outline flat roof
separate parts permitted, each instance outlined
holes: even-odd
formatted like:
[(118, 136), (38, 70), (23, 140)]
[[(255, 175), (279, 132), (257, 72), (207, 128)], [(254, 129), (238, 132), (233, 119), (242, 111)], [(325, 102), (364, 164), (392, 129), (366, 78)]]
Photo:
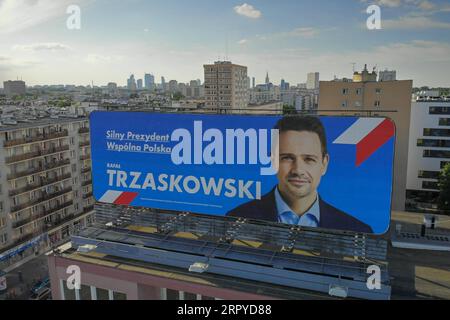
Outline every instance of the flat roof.
[(0, 124), (0, 132), (12, 131), (30, 128), (39, 127), (55, 124), (63, 124), (67, 123), (83, 121), (88, 120), (88, 117), (85, 116), (76, 118), (63, 117), (55, 119), (48, 117), (43, 118), (39, 118), (36, 120), (30, 120), (30, 122), (20, 122), (20, 120), (24, 120), (24, 118), (20, 119), (12, 118), (18, 123), (14, 125)]

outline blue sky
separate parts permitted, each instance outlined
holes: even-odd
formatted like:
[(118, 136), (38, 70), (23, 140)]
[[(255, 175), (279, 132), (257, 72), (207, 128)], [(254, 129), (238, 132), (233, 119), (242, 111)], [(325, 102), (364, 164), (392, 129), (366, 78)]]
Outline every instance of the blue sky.
[[(192, 79), (203, 79), (203, 64), (212, 62), (227, 55), (235, 63), (248, 66), (249, 75), (257, 77), (257, 82), (263, 82), (267, 70), (273, 83), (279, 83), (282, 77), (293, 84), (305, 82), (307, 72), (320, 71), (322, 80), (351, 76), (353, 61), (360, 69), (364, 64), (397, 70), (399, 79), (413, 79), (415, 85), (450, 86), (450, 2), (439, 0), (345, 0), (334, 1), (316, 0), (246, 0), (242, 1), (222, 0), (145, 0), (58, 0), (0, 0), (0, 81), (21, 77), (30, 84), (87, 84), (91, 81), (101, 86), (112, 80), (123, 86), (131, 72), (141, 79), (146, 71), (156, 76), (186, 82)], [(367, 30), (366, 25), (367, 16), (366, 8), (372, 4), (380, 5), (382, 18), (382, 30)], [(66, 29), (66, 9), (69, 4), (78, 4), (81, 9), (81, 30)]]

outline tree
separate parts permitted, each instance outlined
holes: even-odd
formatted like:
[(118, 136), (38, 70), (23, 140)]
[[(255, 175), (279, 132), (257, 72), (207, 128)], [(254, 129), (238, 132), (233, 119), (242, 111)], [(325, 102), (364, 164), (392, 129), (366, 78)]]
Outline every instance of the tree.
[(438, 200), (438, 204), (440, 209), (445, 211), (450, 210), (450, 163), (447, 163), (447, 164), (443, 169), (440, 175), (438, 185), (440, 189), (440, 194)]
[(283, 114), (285, 115), (294, 114), (296, 113), (296, 109), (292, 105), (284, 104), (283, 107)]
[(175, 94), (174, 92), (172, 99), (175, 101), (179, 101), (184, 98), (184, 97), (181, 92), (176, 92)]

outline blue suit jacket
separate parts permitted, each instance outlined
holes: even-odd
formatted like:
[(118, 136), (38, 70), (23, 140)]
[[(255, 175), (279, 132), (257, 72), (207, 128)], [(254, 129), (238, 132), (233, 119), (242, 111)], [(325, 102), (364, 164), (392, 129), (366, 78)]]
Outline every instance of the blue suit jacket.
[[(324, 201), (319, 197), (320, 217), (319, 228), (342, 230), (363, 233), (373, 233), (372, 228), (368, 225), (334, 207)], [(275, 189), (258, 200), (254, 200), (244, 204), (234, 209), (227, 213), (227, 216), (235, 217), (239, 217), (258, 220), (262, 220), (272, 222), (278, 222), (278, 215), (275, 198)]]

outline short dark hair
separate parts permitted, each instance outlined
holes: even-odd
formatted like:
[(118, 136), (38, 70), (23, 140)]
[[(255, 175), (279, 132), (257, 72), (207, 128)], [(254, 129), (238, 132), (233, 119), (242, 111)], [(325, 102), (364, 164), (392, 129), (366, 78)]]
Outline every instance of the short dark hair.
[(312, 116), (286, 116), (279, 120), (276, 125), (274, 129), (278, 129), (280, 133), (288, 131), (305, 131), (315, 133), (318, 135), (321, 143), (323, 158), (328, 154), (327, 145), (326, 134), (325, 129), (321, 121), (318, 117)]

